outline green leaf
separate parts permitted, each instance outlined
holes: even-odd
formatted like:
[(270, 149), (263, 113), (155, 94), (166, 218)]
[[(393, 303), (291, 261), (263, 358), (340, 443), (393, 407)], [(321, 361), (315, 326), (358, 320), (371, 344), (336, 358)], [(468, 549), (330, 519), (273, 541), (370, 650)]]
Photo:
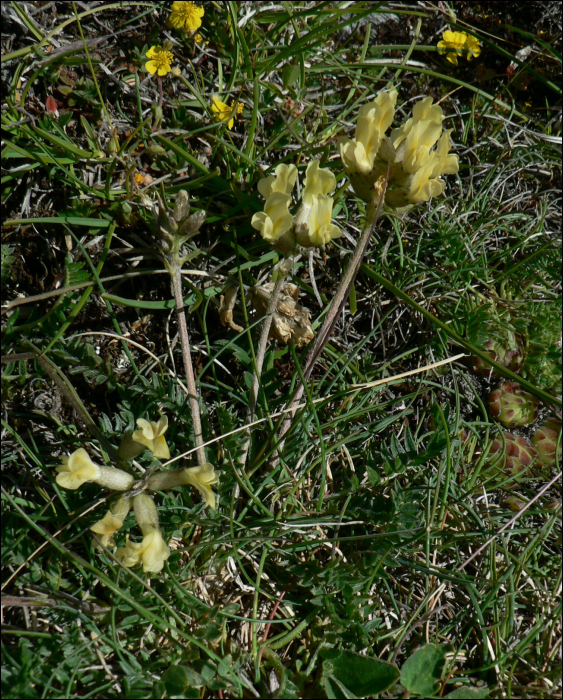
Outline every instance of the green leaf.
[(408, 658), (401, 670), (401, 684), (412, 693), (425, 697), (430, 697), (434, 695), (439, 688), (439, 682), (441, 678), (446, 656), (449, 649), (449, 645), (426, 645), (418, 650)]
[(1, 244), (1, 282), (2, 286), (7, 282), (9, 275), (11, 266), (15, 259), (12, 255), (15, 249), (15, 248), (6, 244)]
[(172, 665), (163, 675), (162, 680), (166, 688), (168, 697), (196, 698), (200, 698), (200, 692), (195, 688), (190, 686), (193, 674), (189, 669), (183, 666)]
[(299, 78), (300, 69), (298, 65), (289, 63), (284, 66), (282, 73), (282, 80), (284, 88), (286, 89), (294, 85)]
[(399, 677), (399, 672), (396, 666), (371, 657), (364, 656), (348, 651), (343, 651), (333, 658), (323, 661), (323, 676), (330, 682), (324, 684), (328, 694), (332, 692), (332, 697), (364, 697), (382, 693), (396, 683)]
[(5, 221), (4, 225), (16, 226), (40, 223), (57, 224), (67, 224), (73, 226), (84, 226), (94, 228), (105, 228), (109, 227), (111, 222), (105, 219), (99, 219), (68, 216), (56, 216), (52, 217), (43, 217)]
[[(158, 301), (145, 301), (121, 297), (110, 294), (102, 294), (102, 298), (108, 301), (124, 306), (150, 310), (158, 310), (175, 309), (175, 300), (173, 299)], [(188, 306), (195, 303), (198, 298), (197, 294), (192, 294), (184, 298), (184, 305)]]

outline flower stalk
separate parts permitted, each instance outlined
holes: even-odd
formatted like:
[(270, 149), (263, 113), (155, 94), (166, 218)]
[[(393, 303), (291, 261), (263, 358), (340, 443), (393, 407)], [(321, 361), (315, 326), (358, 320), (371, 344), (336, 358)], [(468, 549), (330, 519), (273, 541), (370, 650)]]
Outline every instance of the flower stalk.
[(155, 234), (158, 247), (171, 278), (173, 294), (175, 301), (180, 337), (194, 432), (194, 436), (198, 465), (203, 466), (207, 463), (203, 438), (199, 400), (191, 355), (191, 351), (182, 290), (181, 267), (188, 258), (184, 253), (183, 244), (195, 235), (206, 219), (206, 211), (201, 211), (191, 215), (188, 192), (182, 189), (177, 195), (173, 212), (169, 213), (163, 201), (158, 195), (158, 207), (153, 206), (150, 200), (146, 203), (152, 210), (156, 221)]
[[(389, 174), (389, 168), (386, 175), (378, 179), (374, 186), (373, 193), (366, 209), (366, 216), (363, 232), (349, 264), (343, 276), (335, 295), (330, 308), (310, 350), (303, 371), (303, 376), (298, 383), (295, 392), (288, 406), (289, 410), (282, 424), (279, 436), (281, 440), (288, 431), (291, 425), (296, 411), (295, 407), (300, 401), (304, 391), (304, 382), (308, 380), (315, 364), (327, 343), (342, 312), (374, 231), (385, 202), (385, 196)], [(280, 449), (284, 448), (282, 442)]]

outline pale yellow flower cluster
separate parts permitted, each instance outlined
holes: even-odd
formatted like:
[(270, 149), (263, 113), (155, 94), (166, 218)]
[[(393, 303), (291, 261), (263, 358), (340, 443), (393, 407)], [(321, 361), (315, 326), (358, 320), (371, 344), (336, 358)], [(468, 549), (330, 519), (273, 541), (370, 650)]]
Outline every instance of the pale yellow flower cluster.
[(339, 140), (338, 145), (345, 170), (356, 194), (366, 202), (371, 201), (375, 183), (389, 172), (389, 180), (385, 197), (385, 205), (389, 208), (399, 212), (405, 211), (418, 203), (427, 201), (443, 193), (446, 185), (440, 176), (459, 172), (458, 156), (449, 153), (451, 130), (443, 131), (442, 124), (444, 117), (442, 110), (438, 105), (434, 105), (431, 97), (426, 97), (414, 106), (413, 115), (404, 125), (391, 131), (390, 138), (385, 133), (393, 121), (397, 96), (396, 89), (380, 93), (374, 101), (360, 108), (357, 124), (355, 141), (345, 137)]
[(298, 172), (295, 165), (279, 164), (275, 169), (275, 174), (261, 179), (258, 184), (258, 190), (265, 199), (264, 211), (255, 213), (250, 224), (258, 230), (264, 239), (283, 252), (292, 252), (297, 245), (305, 247), (321, 246), (342, 235), (339, 228), (331, 223), (333, 200), (328, 194), (336, 188), (336, 178), (330, 170), (321, 168), (318, 160), (312, 160), (307, 167), (302, 198), (302, 203), (295, 216), (290, 213), (289, 208), (293, 203), (291, 193), (297, 181)]
[[(105, 516), (90, 528), (98, 537), (96, 541), (98, 546), (114, 546), (113, 534), (122, 528), (129, 510), (133, 507), (137, 522), (143, 534), (142, 543), (131, 542), (127, 536), (125, 547), (118, 548), (116, 555), (127, 568), (142, 562), (144, 572), (159, 573), (170, 553), (160, 530), (156, 506), (149, 494), (122, 494), (113, 502)], [(56, 482), (60, 487), (76, 490), (89, 481), (114, 491), (131, 491), (136, 478), (124, 470), (95, 464), (83, 448), (79, 448), (72, 455), (62, 457), (62, 465), (57, 468)], [(161, 471), (150, 475), (142, 487), (154, 491), (189, 485), (196, 487), (208, 507), (215, 509), (217, 497), (210, 487), (218, 483), (219, 478), (211, 464), (179, 470)], [(167, 459), (171, 456), (164, 435), (168, 427), (168, 419), (163, 415), (156, 423), (142, 419), (137, 420), (138, 430), (124, 437), (118, 452), (119, 459), (132, 460), (147, 448), (159, 459)]]

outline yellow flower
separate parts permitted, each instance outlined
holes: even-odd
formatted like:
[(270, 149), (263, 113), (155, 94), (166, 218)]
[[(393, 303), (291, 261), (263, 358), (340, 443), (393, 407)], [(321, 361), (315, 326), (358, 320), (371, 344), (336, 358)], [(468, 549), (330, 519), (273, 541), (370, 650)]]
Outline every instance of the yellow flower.
[(389, 180), (385, 196), (385, 204), (398, 212), (406, 211), (415, 204), (442, 194), (446, 184), (440, 179), (440, 175), (457, 173), (459, 168), (458, 157), (449, 153), (450, 144), (449, 135), (452, 131), (442, 132), (443, 112), (439, 105), (434, 105), (431, 97), (426, 97), (414, 106), (412, 118), (408, 119), (403, 126), (392, 130), (389, 138), (384, 133), (392, 123), (397, 92), (392, 88), (383, 99), (380, 94), (368, 109), (361, 108), (356, 131), (356, 141), (344, 137), (338, 141), (344, 168), (357, 195), (365, 201), (370, 201), (376, 182), (386, 175), (389, 167)]
[(111, 506), (109, 510), (104, 517), (90, 528), (94, 533), (101, 535), (98, 543), (105, 547), (114, 546), (113, 538), (113, 534), (123, 526), (123, 523), (131, 507), (131, 498), (127, 498), (119, 497)]
[(199, 33), (198, 33), (193, 36), (195, 42), (199, 44), (204, 44), (205, 46), (209, 45), (209, 41), (205, 40), (203, 36)]
[(85, 449), (79, 448), (69, 456), (62, 456), (62, 465), (57, 468), (56, 484), (66, 489), (75, 490), (81, 487), (84, 483), (96, 480), (100, 475), (100, 467), (93, 463)]
[(257, 188), (266, 199), (263, 212), (255, 213), (250, 224), (261, 232), (262, 237), (269, 242), (275, 244), (275, 248), (284, 253), (293, 252), (297, 243), (306, 247), (324, 245), (341, 234), (340, 230), (329, 222), (332, 212), (333, 200), (327, 195), (336, 188), (336, 178), (329, 169), (321, 168), (319, 160), (313, 160), (308, 164), (303, 190), (302, 203), (294, 217), (288, 210), (292, 201), (291, 194), (297, 180), (298, 172), (294, 165), (279, 164), (275, 169), (275, 174), (259, 180)]
[(58, 485), (66, 489), (75, 490), (79, 488), (86, 482), (96, 482), (101, 486), (112, 490), (125, 491), (131, 487), (135, 480), (133, 476), (122, 470), (94, 464), (84, 448), (80, 448), (71, 455), (62, 457), (62, 465), (58, 467), (56, 481)]
[(230, 107), (225, 103), (221, 101), (218, 95), (214, 94), (212, 97), (212, 102), (211, 109), (214, 114), (216, 114), (219, 121), (228, 121), (228, 130), (232, 129), (233, 127), (236, 116), (242, 113), (244, 107), (243, 103), (232, 101)]
[(264, 207), (264, 212), (259, 212), (253, 215), (251, 222), (252, 227), (260, 231), (261, 236), (267, 241), (271, 243), (275, 242), (291, 229), (293, 224), (293, 218), (288, 209), (288, 207), (291, 202), (291, 196), (282, 192), (273, 192), (266, 200)]
[(134, 431), (132, 435), (124, 437), (119, 448), (118, 454), (121, 459), (128, 460), (134, 459), (147, 447), (157, 458), (166, 460), (170, 458), (170, 454), (164, 434), (168, 428), (168, 420), (166, 416), (162, 416), (157, 423), (140, 418), (136, 422), (139, 429)]
[(173, 55), (170, 51), (166, 50), (159, 46), (153, 46), (147, 51), (146, 55), (149, 60), (145, 65), (146, 70), (150, 73), (153, 74), (157, 73), (157, 75), (162, 77), (171, 71), (171, 64), (173, 60)]
[(466, 55), (467, 59), (469, 60), (480, 55), (480, 45), (479, 40), (475, 37), (469, 36), (464, 32), (454, 32), (447, 30), (443, 32), (443, 39), (437, 43), (438, 53), (442, 54), (446, 53), (446, 60), (457, 66), (458, 64), (457, 55)]
[(142, 562), (144, 572), (159, 573), (164, 566), (164, 563), (170, 555), (170, 549), (164, 541), (160, 530), (154, 530), (144, 537), (141, 543), (135, 543), (131, 542), (127, 535), (125, 547), (119, 548), (116, 552), (116, 558), (121, 561), (123, 565), (130, 568)]
[(297, 233), (297, 242), (301, 245), (307, 247), (320, 246), (325, 245), (333, 239), (341, 237), (342, 233), (338, 227), (331, 222), (333, 203), (333, 199), (322, 194), (312, 196), (311, 206), (307, 220), (307, 226), (300, 229)]
[(95, 533), (101, 535), (98, 542), (105, 547), (114, 546), (113, 538), (113, 534), (123, 526), (123, 523), (131, 507), (131, 498), (125, 498), (121, 496), (111, 505), (109, 510), (104, 517), (90, 528)]
[(127, 567), (131, 567), (141, 562), (143, 563), (143, 571), (157, 573), (161, 571), (164, 565), (164, 561), (170, 556), (170, 550), (164, 541), (160, 530), (157, 510), (153, 500), (149, 495), (142, 493), (133, 498), (133, 503), (136, 520), (143, 534), (143, 539), (141, 543), (133, 543), (126, 539), (126, 546), (118, 549), (115, 556)]
[(215, 473), (214, 468), (211, 464), (204, 464), (206, 465), (189, 468), (184, 470), (182, 476), (184, 483), (189, 484), (197, 488), (200, 492), (205, 502), (210, 508), (215, 509), (216, 501), (215, 495), (210, 486), (217, 484), (219, 480), (219, 476)]
[(89, 528), (95, 533), (101, 535), (99, 539), (100, 543), (103, 547), (114, 546), (113, 534), (123, 527), (123, 521), (119, 519), (110, 512), (109, 510), (104, 517)]
[(296, 166), (292, 164), (288, 165), (281, 163), (275, 168), (275, 175), (270, 175), (259, 180), (257, 187), (260, 194), (266, 199), (275, 192), (280, 192), (286, 195), (290, 195), (293, 188), (297, 180), (298, 172)]
[(193, 2), (189, 1), (176, 1), (172, 3), (172, 10), (169, 19), (170, 25), (177, 29), (181, 29), (185, 27), (185, 29), (192, 32), (198, 29), (203, 24), (201, 19), (204, 15), (204, 9)]

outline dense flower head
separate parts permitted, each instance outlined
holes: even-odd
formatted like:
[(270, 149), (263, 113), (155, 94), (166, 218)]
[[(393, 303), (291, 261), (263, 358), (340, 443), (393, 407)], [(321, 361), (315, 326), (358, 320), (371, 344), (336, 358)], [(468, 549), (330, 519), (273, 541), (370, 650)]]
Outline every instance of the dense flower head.
[(465, 55), (468, 61), (475, 57), (479, 57), (481, 50), (479, 41), (475, 36), (468, 35), (464, 32), (453, 32), (447, 29), (443, 34), (443, 38), (437, 45), (439, 54), (446, 54), (446, 59), (454, 65), (458, 66), (458, 55)]
[(313, 160), (308, 164), (302, 195), (302, 204), (294, 216), (290, 213), (289, 208), (293, 202), (291, 194), (297, 181), (298, 172), (294, 165), (278, 164), (273, 174), (261, 179), (257, 186), (259, 193), (265, 197), (264, 211), (255, 213), (250, 224), (261, 233), (262, 237), (283, 252), (291, 252), (297, 244), (306, 247), (321, 246), (342, 235), (339, 228), (331, 223), (333, 200), (329, 195), (336, 187), (336, 180), (334, 175), (329, 169), (321, 168), (318, 160)]
[(159, 46), (153, 46), (147, 51), (146, 56), (149, 60), (145, 63), (145, 67), (148, 72), (152, 74), (158, 73), (156, 74), (161, 77), (167, 75), (171, 70), (171, 65), (174, 58), (171, 52)]
[(138, 429), (130, 435), (125, 436), (122, 441), (118, 453), (120, 458), (126, 460), (130, 460), (135, 458), (147, 448), (153, 453), (156, 458), (166, 460), (170, 458), (170, 454), (164, 434), (168, 428), (168, 420), (166, 416), (161, 416), (158, 422), (151, 422), (141, 418), (136, 421)]
[(169, 24), (176, 29), (184, 29), (188, 31), (193, 32), (201, 27), (204, 14), (204, 8), (191, 1), (176, 1), (172, 3), (172, 9), (169, 18)]
[(442, 194), (445, 188), (441, 175), (458, 173), (458, 156), (449, 153), (451, 130), (443, 131), (442, 124), (444, 117), (440, 105), (434, 105), (431, 97), (426, 97), (414, 106), (412, 118), (408, 119), (403, 126), (392, 130), (389, 138), (385, 133), (393, 121), (398, 92), (393, 88), (379, 94), (374, 101), (360, 108), (357, 124), (355, 141), (344, 136), (339, 140), (338, 145), (345, 170), (356, 194), (367, 203), (372, 199), (375, 183), (385, 177), (389, 169), (389, 179), (385, 197), (386, 206), (399, 212), (407, 210), (415, 204)]
[[(279, 294), (270, 329), (270, 337), (274, 337), (281, 343), (286, 345), (293, 342), (299, 349), (310, 343), (314, 336), (309, 311), (298, 303), (299, 295), (299, 286), (288, 282), (284, 282)], [(259, 316), (264, 317), (269, 308), (275, 284), (271, 282), (253, 288), (251, 296), (252, 303)]]
[(232, 101), (230, 107), (227, 103), (222, 102), (218, 95), (214, 94), (212, 98), (211, 110), (216, 116), (219, 121), (228, 121), (228, 129), (232, 129), (236, 118), (242, 113), (244, 107), (243, 103)]

